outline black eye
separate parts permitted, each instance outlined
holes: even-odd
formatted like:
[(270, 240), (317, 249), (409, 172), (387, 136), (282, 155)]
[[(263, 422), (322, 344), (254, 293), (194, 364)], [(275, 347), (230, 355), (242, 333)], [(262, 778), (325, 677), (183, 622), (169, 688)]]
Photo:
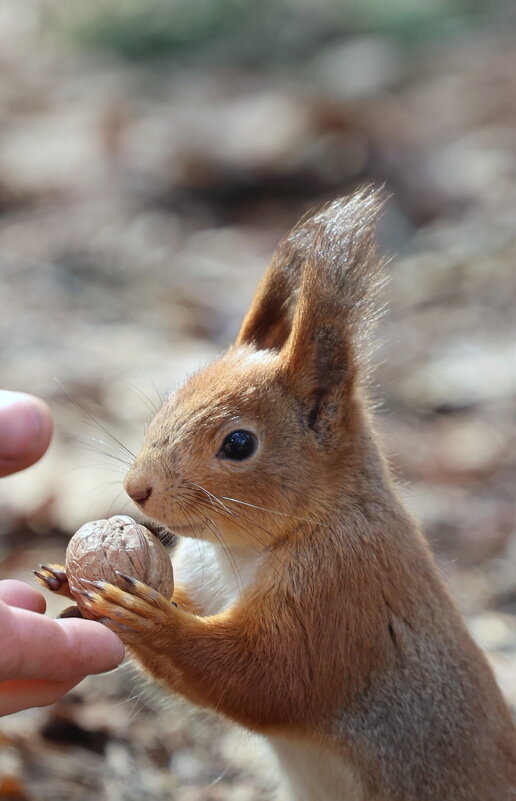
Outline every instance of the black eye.
[(256, 448), (257, 441), (254, 434), (245, 430), (238, 430), (232, 432), (226, 436), (223, 442), (220, 454), (221, 455), (233, 460), (242, 460), (247, 458), (253, 454)]

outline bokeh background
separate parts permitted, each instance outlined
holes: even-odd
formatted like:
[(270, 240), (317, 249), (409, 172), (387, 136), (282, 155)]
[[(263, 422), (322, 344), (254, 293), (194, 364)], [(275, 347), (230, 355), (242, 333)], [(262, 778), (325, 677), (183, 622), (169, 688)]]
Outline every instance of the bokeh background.
[[(375, 384), (379, 425), (404, 497), (421, 520), (450, 587), (476, 639), (485, 647), (509, 702), (516, 708), (516, 15), (513, 1), (496, 0), (140, 0), (0, 0), (0, 375), (2, 387), (38, 393), (51, 403), (58, 428), (51, 450), (39, 466), (0, 483), (0, 575), (31, 580), (30, 569), (42, 561), (61, 560), (69, 535), (86, 520), (132, 510), (120, 488), (127, 456), (116, 440), (134, 451), (154, 406), (190, 372), (224, 349), (234, 334), (276, 242), (304, 211), (368, 182), (385, 185), (390, 197), (378, 234), (382, 249), (391, 255), (388, 314), (379, 328)], [(54, 709), (23, 712), (0, 721), (0, 799), (112, 801), (249, 801), (273, 798), (274, 771), (260, 741), (149, 690), (126, 669), (88, 680)]]

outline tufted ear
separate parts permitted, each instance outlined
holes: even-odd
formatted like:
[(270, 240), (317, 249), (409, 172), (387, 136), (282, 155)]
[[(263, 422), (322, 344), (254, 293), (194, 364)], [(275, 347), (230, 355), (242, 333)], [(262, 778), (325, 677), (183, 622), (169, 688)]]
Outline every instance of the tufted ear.
[(354, 384), (366, 363), (371, 341), (370, 330), (378, 315), (377, 293), (383, 282), (383, 264), (376, 256), (375, 227), (382, 203), (379, 193), (368, 188), (346, 198), (336, 200), (310, 219), (311, 237), (307, 243), (297, 301), (290, 331), (281, 354), (283, 369), (291, 387), (305, 404), (308, 423), (312, 428), (321, 427), (323, 418), (328, 422), (328, 415), (339, 415), (351, 395)]
[(235, 345), (252, 345), (259, 349), (281, 349), (287, 340), (291, 330), (297, 294), (301, 280), (304, 262), (313, 242), (314, 230), (309, 220), (302, 219), (279, 244), (267, 269), (258, 287), (248, 312), (244, 319)]

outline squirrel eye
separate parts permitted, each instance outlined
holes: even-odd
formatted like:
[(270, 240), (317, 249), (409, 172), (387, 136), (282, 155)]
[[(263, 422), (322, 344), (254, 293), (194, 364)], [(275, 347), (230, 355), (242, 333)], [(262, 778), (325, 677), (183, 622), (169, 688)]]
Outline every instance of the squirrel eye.
[(253, 454), (256, 448), (257, 442), (254, 434), (245, 430), (238, 430), (232, 432), (225, 437), (219, 455), (234, 460), (242, 460), (247, 458)]

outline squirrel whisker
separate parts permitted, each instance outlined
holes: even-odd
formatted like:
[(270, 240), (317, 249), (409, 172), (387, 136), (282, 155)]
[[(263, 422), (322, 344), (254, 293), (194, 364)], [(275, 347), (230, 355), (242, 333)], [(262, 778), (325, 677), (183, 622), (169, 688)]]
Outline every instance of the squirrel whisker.
[[(280, 565), (284, 565), (282, 561), (271, 546), (261, 539), (258, 534), (242, 523), (243, 519), (262, 529), (265, 533), (269, 534), (269, 532), (257, 523), (246, 518), (239, 514), (234, 512), (229, 515), (224, 514), (224, 512), (217, 509), (215, 513), (222, 519), (232, 523), (236, 522), (244, 532), (257, 542), (260, 547), (253, 546), (255, 551), (267, 562), (269, 556), (276, 560)], [(196, 505), (207, 507), (206, 502), (201, 500), (196, 497), (195, 500)], [(296, 554), (292, 553), (286, 546), (285, 549), (293, 558), (296, 558)]]
[(192, 526), (192, 532), (197, 544), (199, 555), (202, 565), (202, 580), (204, 583), (204, 576), (206, 564), (206, 558), (204, 542), (195, 532), (195, 528), (201, 528), (201, 524), (198, 524), (183, 504), (177, 499), (178, 506), (188, 522), (188, 524)]
[(329, 524), (314, 518), (310, 518), (276, 510), (271, 509), (244, 501), (226, 496), (222, 496), (222, 500), (249, 507), (257, 510), (291, 519), (314, 524), (328, 526)]
[(193, 506), (187, 506), (193, 515), (203, 521), (213, 534), (223, 549), (230, 564), (232, 569), (237, 587), (240, 593), (244, 588), (242, 577), (235, 559), (223, 537), (222, 533), (211, 517), (201, 515)]
[(72, 439), (86, 449), (111, 459), (119, 463), (125, 467), (123, 468), (130, 468), (131, 463), (128, 459), (119, 456), (101, 448), (95, 447), (92, 443), (97, 443), (109, 447), (109, 443), (107, 443), (102, 440), (93, 437), (89, 437), (88, 440), (77, 437), (73, 437)]
[(76, 408), (80, 410), (85, 415), (87, 419), (82, 421), (87, 425), (98, 428), (101, 431), (118, 447), (130, 457), (131, 461), (136, 459), (136, 455), (116, 437), (108, 429), (102, 422), (78, 402), (76, 399), (63, 384), (63, 383), (56, 378), (56, 381)]

